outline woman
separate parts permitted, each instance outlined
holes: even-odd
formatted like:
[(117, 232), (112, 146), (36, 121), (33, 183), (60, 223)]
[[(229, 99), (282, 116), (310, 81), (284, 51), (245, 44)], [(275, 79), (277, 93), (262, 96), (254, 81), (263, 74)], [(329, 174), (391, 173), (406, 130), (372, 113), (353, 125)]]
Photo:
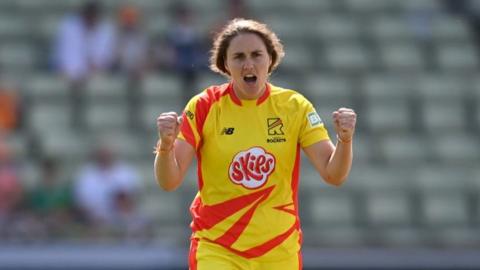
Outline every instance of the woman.
[(352, 159), (352, 141), (357, 116), (352, 109), (342, 108), (332, 113), (337, 139), (336, 145), (332, 144), (321, 119), (310, 102), (297, 92), (272, 85), (268, 81), (269, 74), (276, 68), (284, 55), (283, 48), (275, 34), (263, 24), (252, 20), (236, 19), (228, 23), (214, 41), (211, 58), (211, 69), (228, 77), (230, 82), (219, 86), (211, 86), (191, 99), (181, 117), (174, 112), (162, 113), (157, 119), (159, 138), (156, 148), (155, 173), (158, 184), (167, 191), (175, 190), (181, 183), (194, 156), (197, 158), (199, 191), (191, 206), (193, 234), (191, 240), (189, 264), (191, 269), (302, 269), (300, 248), (302, 236), (298, 213), (297, 202), (300, 149), (304, 151), (325, 181), (336, 186), (341, 185), (349, 173)]

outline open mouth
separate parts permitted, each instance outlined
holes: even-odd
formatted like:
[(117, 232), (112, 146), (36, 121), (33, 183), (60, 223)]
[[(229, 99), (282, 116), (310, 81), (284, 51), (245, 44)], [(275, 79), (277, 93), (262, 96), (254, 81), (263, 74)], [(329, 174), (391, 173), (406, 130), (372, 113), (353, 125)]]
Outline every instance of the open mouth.
[(254, 75), (248, 75), (244, 76), (244, 81), (248, 83), (255, 83), (257, 81), (257, 77)]

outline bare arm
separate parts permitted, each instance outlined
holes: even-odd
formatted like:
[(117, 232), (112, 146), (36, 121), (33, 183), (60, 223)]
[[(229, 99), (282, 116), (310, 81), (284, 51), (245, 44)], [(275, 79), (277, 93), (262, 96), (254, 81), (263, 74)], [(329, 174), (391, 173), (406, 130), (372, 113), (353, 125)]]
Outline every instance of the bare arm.
[(338, 186), (344, 182), (350, 171), (353, 157), (352, 150), (352, 142), (356, 121), (356, 114), (350, 109), (342, 108), (333, 113), (334, 126), (337, 133), (337, 143), (335, 147), (331, 141), (327, 140), (318, 142), (303, 149), (307, 156), (324, 180), (328, 183)]
[(157, 119), (157, 126), (160, 138), (156, 148), (157, 151), (154, 164), (155, 177), (160, 187), (167, 191), (173, 191), (181, 184), (195, 153), (194, 149), (191, 145), (184, 141), (176, 138), (179, 132), (179, 128), (181, 120), (174, 111), (167, 113), (162, 113)]
[(318, 142), (303, 149), (311, 162), (322, 177), (327, 183), (338, 186), (344, 182), (350, 170), (352, 161), (352, 143), (345, 144), (340, 142), (339, 141), (335, 147), (329, 139), (324, 141)]

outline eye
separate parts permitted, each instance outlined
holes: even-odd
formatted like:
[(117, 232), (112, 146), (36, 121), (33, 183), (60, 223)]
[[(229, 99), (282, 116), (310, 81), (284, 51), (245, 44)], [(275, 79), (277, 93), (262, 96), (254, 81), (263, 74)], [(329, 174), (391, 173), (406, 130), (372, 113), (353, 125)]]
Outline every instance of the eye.
[(257, 52), (253, 52), (252, 55), (254, 57), (260, 57), (262, 54), (263, 53)]
[(242, 54), (236, 54), (235, 56), (234, 54), (234, 59), (239, 59), (240, 60), (244, 58), (244, 55)]

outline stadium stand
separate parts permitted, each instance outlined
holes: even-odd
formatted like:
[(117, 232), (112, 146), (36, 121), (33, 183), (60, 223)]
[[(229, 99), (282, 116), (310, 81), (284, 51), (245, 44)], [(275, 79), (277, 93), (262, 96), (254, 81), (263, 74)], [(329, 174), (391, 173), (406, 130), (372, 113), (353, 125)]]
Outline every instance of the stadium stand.
[[(301, 176), (300, 193), (306, 249), (340, 247), (439, 248), (480, 247), (478, 232), (480, 221), (480, 114), (479, 45), (467, 17), (450, 13), (439, 0), (296, 0), (247, 0), (246, 4), (255, 18), (269, 23), (284, 43), (286, 56), (278, 71), (272, 75), (272, 82), (299, 91), (311, 100), (334, 137), (330, 121), (332, 111), (341, 106), (352, 106), (358, 113), (358, 128), (354, 144), (354, 166), (347, 183), (341, 188), (326, 187), (304, 156)], [(158, 189), (154, 179), (152, 147), (156, 140), (155, 118), (160, 112), (172, 110), (179, 112), (183, 107), (181, 77), (171, 69), (153, 67), (145, 75), (137, 89), (130, 89), (125, 76), (107, 73), (95, 74), (85, 86), (85, 126), (79, 130), (70, 128), (71, 114), (68, 81), (51, 70), (51, 54), (53, 40), (62, 16), (83, 4), (82, 0), (57, 1), (43, 0), (1, 0), (0, 5), (0, 76), (10, 76), (18, 82), (23, 104), (23, 126), (5, 138), (22, 167), (22, 179), (29, 188), (38, 180), (38, 165), (44, 156), (54, 156), (62, 160), (65, 181), (72, 181), (76, 168), (89, 157), (95, 138), (107, 136), (121, 157), (134, 164), (140, 173), (143, 187), (139, 198), (140, 211), (153, 221), (152, 243), (164, 241), (168, 245), (183, 247), (188, 239), (188, 208), (196, 189), (195, 169), (191, 169), (184, 184), (176, 193), (168, 194)], [(143, 11), (143, 25), (153, 43), (171, 26), (170, 8), (175, 1), (137, 0), (132, 2)], [(209, 27), (222, 18), (217, 10), (222, 1), (187, 0), (187, 4), (194, 9), (197, 30), (207, 35)], [(223, 78), (202, 69), (197, 77), (195, 93), (211, 84), (222, 82)], [(130, 118), (128, 91), (134, 91), (139, 97), (139, 118)], [(120, 5), (119, 0), (102, 1), (111, 19)], [(86, 235), (73, 233), (73, 239), (54, 239), (58, 241), (85, 241)], [(103, 241), (90, 238), (91, 243)]]

